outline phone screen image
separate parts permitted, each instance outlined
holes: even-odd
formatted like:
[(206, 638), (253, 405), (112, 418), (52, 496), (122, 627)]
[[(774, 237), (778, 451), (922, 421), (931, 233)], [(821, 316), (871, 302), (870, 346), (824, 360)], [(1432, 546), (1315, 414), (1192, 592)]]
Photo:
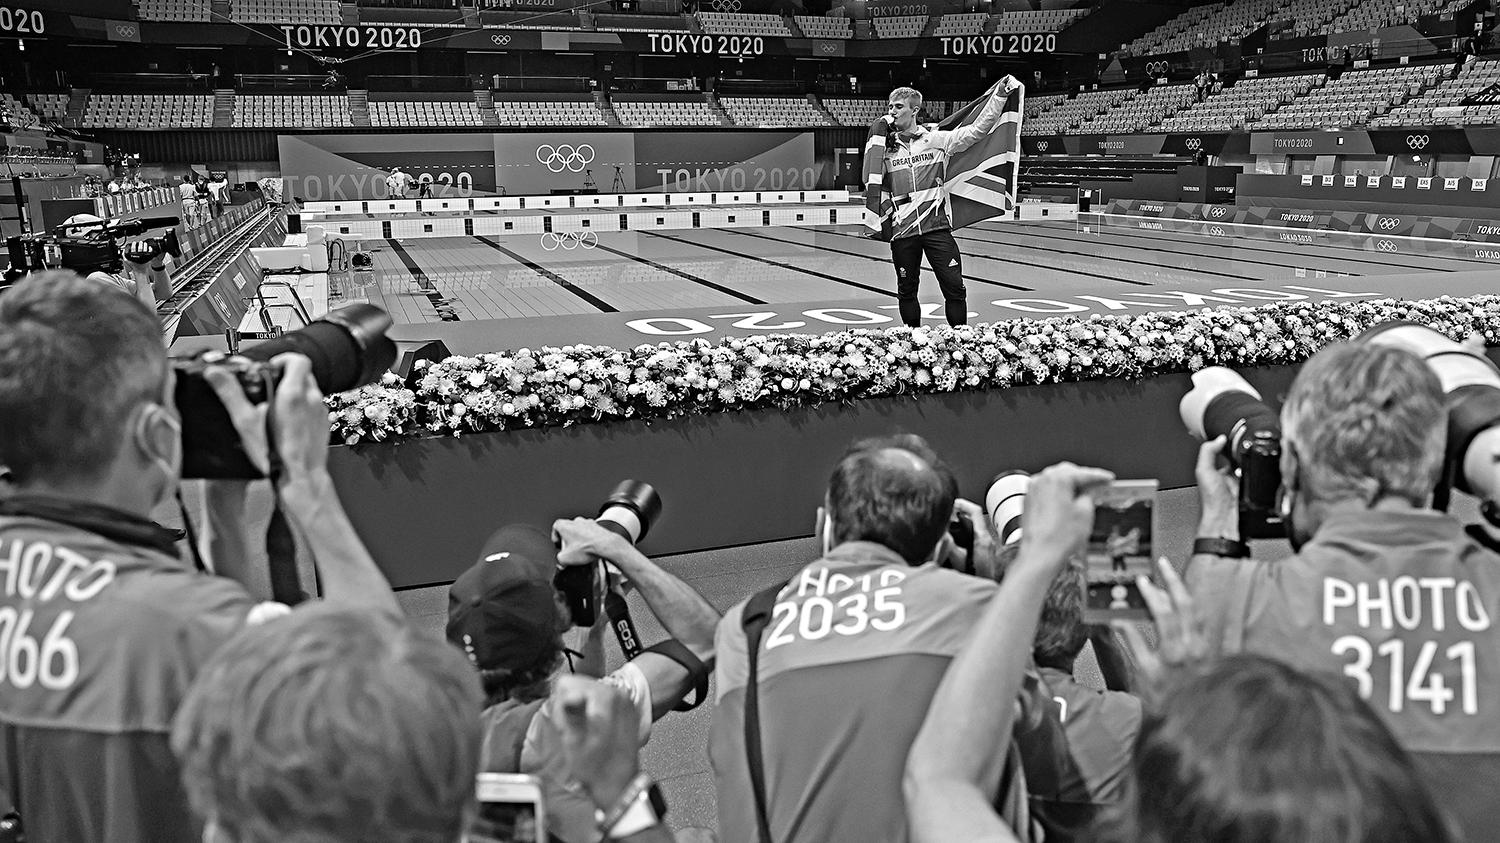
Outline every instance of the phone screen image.
[(471, 825), (467, 839), (468, 843), (540, 843), (537, 834), (537, 819), (534, 804), (529, 802), (481, 802), (476, 819)]
[(530, 775), (482, 773), (478, 778), (477, 788), (478, 808), (464, 838), (465, 843), (545, 843), (547, 838), (540, 783)]
[(1085, 621), (1100, 622), (1119, 618), (1144, 619), (1150, 616), (1135, 582), (1138, 575), (1152, 576), (1155, 503), (1158, 482), (1154, 480), (1127, 480), (1115, 482), (1095, 494), (1096, 506), (1094, 523), (1086, 549), (1086, 582)]

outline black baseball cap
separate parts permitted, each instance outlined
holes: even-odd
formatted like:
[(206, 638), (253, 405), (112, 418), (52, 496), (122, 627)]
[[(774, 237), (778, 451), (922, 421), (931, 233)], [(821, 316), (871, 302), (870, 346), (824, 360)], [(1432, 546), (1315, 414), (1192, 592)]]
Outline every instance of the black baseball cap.
[(481, 670), (529, 668), (557, 647), (564, 622), (556, 602), (552, 581), (557, 564), (556, 550), (547, 534), (530, 525), (509, 525), (498, 530), (485, 542), (478, 561), (450, 586), (446, 637), (464, 650), (472, 663)]

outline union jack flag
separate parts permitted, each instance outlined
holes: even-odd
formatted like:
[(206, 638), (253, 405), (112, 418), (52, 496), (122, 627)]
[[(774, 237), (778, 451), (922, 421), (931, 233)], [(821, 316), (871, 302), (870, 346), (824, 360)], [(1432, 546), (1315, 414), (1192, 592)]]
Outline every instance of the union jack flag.
[[(958, 229), (1014, 210), (1021, 152), (1020, 137), (1024, 107), (1024, 86), (1008, 74), (975, 100), (954, 111), (931, 132), (900, 136), (909, 144), (890, 152), (891, 162), (903, 166), (901, 174), (889, 172), (887, 135), (892, 131), (885, 118), (872, 122), (863, 160), (867, 208), (882, 222), (877, 238), (884, 240), (942, 228)], [(909, 154), (914, 150), (942, 151), (944, 160), (936, 167), (909, 163), (929, 156)]]

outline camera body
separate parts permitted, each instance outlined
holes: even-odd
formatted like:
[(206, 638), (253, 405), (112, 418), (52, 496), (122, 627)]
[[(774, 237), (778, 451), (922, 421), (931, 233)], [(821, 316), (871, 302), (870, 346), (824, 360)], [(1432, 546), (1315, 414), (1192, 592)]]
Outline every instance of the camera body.
[(1282, 434), (1278, 413), (1264, 402), (1258, 391), (1234, 371), (1221, 367), (1209, 367), (1192, 374), (1193, 388), (1182, 399), (1179, 408), (1184, 425), (1199, 439), (1205, 441), (1225, 435), (1226, 443), (1223, 453), (1240, 478), (1238, 506), (1240, 534), (1243, 539), (1281, 538), (1287, 535), (1278, 507), (1281, 473)]
[[(653, 487), (641, 481), (627, 480), (617, 485), (607, 497), (600, 509), (597, 521), (603, 527), (635, 544), (642, 540), (661, 513), (662, 500)], [(553, 586), (562, 594), (574, 627), (592, 627), (598, 618), (600, 586), (604, 562), (594, 564), (560, 567), (554, 577)]]
[(342, 392), (372, 383), (396, 361), (395, 344), (385, 335), (393, 321), (386, 312), (369, 304), (353, 304), (328, 313), (324, 318), (301, 329), (257, 345), (238, 355), (220, 359), (203, 357), (172, 361), (176, 376), (175, 403), (183, 421), (182, 441), (183, 455), (182, 478), (255, 479), (264, 476), (251, 462), (224, 406), (203, 375), (209, 365), (223, 367), (236, 376), (249, 401), (258, 404), (270, 399), (279, 380), (280, 370), (269, 361), (282, 352), (298, 352), (311, 359), (313, 376), (324, 394)]
[(123, 270), (125, 253), (115, 241), (130, 237), (138, 237), (127, 249), (133, 261), (143, 263), (165, 252), (180, 258), (180, 246), (174, 229), (156, 237), (140, 238), (147, 231), (177, 225), (178, 217), (143, 218), (117, 222), (89, 217), (84, 221), (67, 222), (55, 227), (52, 234), (18, 235), (6, 239), (9, 262), (8, 276), (16, 277), (31, 272), (60, 267), (73, 270), (84, 276), (97, 271), (115, 274)]

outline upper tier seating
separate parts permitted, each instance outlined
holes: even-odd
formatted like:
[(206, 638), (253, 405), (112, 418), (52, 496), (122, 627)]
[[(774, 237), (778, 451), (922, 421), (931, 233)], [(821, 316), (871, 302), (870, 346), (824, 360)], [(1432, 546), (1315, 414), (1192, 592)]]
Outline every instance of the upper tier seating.
[(211, 0), (137, 0), (137, 17), (141, 20), (173, 22), (209, 22), (211, 18)]
[(57, 93), (27, 94), (27, 99), (34, 110), (46, 121), (62, 125), (66, 117), (71, 95)]
[(91, 94), (86, 104), (82, 120), (82, 127), (138, 129), (171, 128), (207, 128), (212, 125), (213, 97), (208, 95), (144, 94), (106, 94)]
[(484, 122), (478, 104), (473, 100), (381, 100), (371, 99), (368, 103), (371, 125), (377, 127), (468, 126), (482, 126)]
[(1364, 71), (1348, 72), (1254, 122), (1250, 129), (1322, 128), (1350, 127), (1364, 124), (1378, 114), (1384, 113), (1391, 105), (1413, 95), (1423, 86), (1436, 84), (1443, 69), (1433, 66), (1406, 66)]
[(1325, 78), (1322, 73), (1286, 76), (1245, 78), (1200, 103), (1192, 104), (1161, 121), (1160, 130), (1171, 132), (1217, 132), (1243, 128), (1245, 124), (1274, 111), (1284, 104), (1306, 94)]
[(545, 100), (506, 100), (497, 98), (493, 103), (501, 126), (603, 126), (608, 122), (593, 99)]
[(952, 13), (943, 15), (933, 34), (937, 37), (956, 36), (973, 36), (980, 35), (989, 16), (983, 13)]
[(1463, 105), (1463, 100), (1492, 86), (1500, 84), (1500, 61), (1488, 60), (1476, 60), (1469, 63), (1452, 79), (1440, 79), (1440, 84), (1401, 104), (1371, 121), (1373, 127), (1426, 127), (1431, 126), (1494, 125), (1500, 122), (1500, 105)]
[(1086, 120), (1133, 97), (1136, 93), (1134, 89), (1092, 91), (1082, 92), (1075, 97), (1058, 103), (1035, 119), (1023, 122), (1022, 132), (1027, 135), (1064, 133)]
[(690, 26), (682, 15), (636, 15), (596, 13), (593, 16), (596, 29), (614, 31), (669, 32), (681, 32), (690, 31)]
[(1218, 3), (1189, 9), (1126, 45), (1126, 49), (1133, 55), (1147, 55), (1186, 50), (1196, 46), (1211, 46), (1225, 40), (1238, 38), (1253, 30), (1270, 17), (1283, 0), (1237, 0), (1231, 3)]
[(340, 24), (342, 19), (338, 0), (231, 0), (231, 20), (241, 23)]
[(1367, 0), (1331, 20), (1320, 32), (1342, 32), (1368, 30), (1413, 22), (1420, 16), (1439, 12), (1445, 5), (1445, 0)]
[(1329, 23), (1352, 8), (1359, 8), (1360, 0), (1292, 0), (1272, 14), (1269, 20), (1291, 22), (1293, 34), (1299, 37), (1315, 34), (1325, 34), (1334, 30)]
[(346, 127), (352, 125), (347, 96), (336, 95), (241, 95), (235, 97), (232, 124), (237, 127)]
[(929, 19), (925, 16), (894, 16), (890, 17), (877, 17), (873, 19), (873, 27), (877, 37), (884, 39), (899, 38), (915, 38), (920, 36), (927, 25)]
[(1028, 121), (1038, 117), (1049, 110), (1054, 106), (1066, 100), (1066, 95), (1060, 94), (1028, 96), (1025, 101), (1024, 118)]
[(1055, 9), (1046, 10), (1010, 11), (993, 18), (994, 23), (993, 30), (994, 34), (1012, 34), (1058, 32), (1064, 29), (1089, 12), (1084, 9)]
[(42, 122), (38, 115), (23, 101), (9, 94), (0, 94), (0, 100), (11, 115), (11, 125), (22, 128), (35, 126)]
[(625, 125), (635, 127), (668, 126), (714, 126), (723, 125), (720, 117), (704, 99), (636, 99), (616, 95), (610, 99), (616, 114)]
[(792, 33), (781, 16), (773, 14), (757, 14), (699, 11), (696, 16), (704, 33), (714, 35), (755, 35), (785, 37), (791, 37)]
[(852, 39), (853, 33), (851, 21), (847, 17), (825, 16), (797, 15), (793, 18), (806, 37), (828, 39)]
[(720, 98), (720, 103), (736, 125), (749, 126), (825, 126), (834, 124), (807, 99), (794, 97), (747, 97), (725, 96)]
[(1085, 121), (1072, 133), (1085, 134), (1115, 134), (1136, 132), (1158, 123), (1194, 101), (1196, 94), (1194, 86), (1190, 84), (1157, 85), (1120, 104), (1106, 113)]

